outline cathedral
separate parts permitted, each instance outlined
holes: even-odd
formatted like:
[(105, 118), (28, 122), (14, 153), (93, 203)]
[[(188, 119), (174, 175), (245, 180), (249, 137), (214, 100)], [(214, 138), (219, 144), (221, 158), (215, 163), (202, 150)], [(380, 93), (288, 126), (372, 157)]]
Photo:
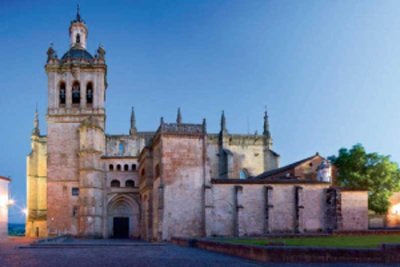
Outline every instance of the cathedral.
[(100, 238), (138, 238), (146, 240), (169, 240), (172, 236), (189, 237), (222, 236), (254, 236), (277, 232), (307, 232), (340, 229), (362, 230), (367, 227), (367, 192), (350, 192), (333, 187), (329, 175), (323, 179), (316, 174), (327, 166), (324, 158), (316, 155), (279, 169), (279, 155), (272, 150), (272, 142), (267, 113), (264, 114), (263, 133), (247, 135), (228, 133), (224, 112), (222, 113), (219, 133), (208, 133), (206, 120), (196, 123), (184, 123), (179, 109), (175, 123), (166, 122), (161, 118), (159, 126), (154, 132), (144, 132), (137, 129), (134, 111), (132, 107), (129, 133), (125, 135), (113, 135), (105, 132), (106, 117), (105, 104), (107, 85), (107, 68), (104, 48), (100, 46), (94, 55), (87, 51), (88, 29), (79, 12), (69, 27), (70, 48), (60, 59), (53, 47), (48, 48), (45, 69), (48, 79), (47, 136), (40, 133), (38, 115), (36, 111), (31, 139), (31, 151), (27, 158), (27, 204), (26, 235), (30, 237), (42, 237), (64, 235)]

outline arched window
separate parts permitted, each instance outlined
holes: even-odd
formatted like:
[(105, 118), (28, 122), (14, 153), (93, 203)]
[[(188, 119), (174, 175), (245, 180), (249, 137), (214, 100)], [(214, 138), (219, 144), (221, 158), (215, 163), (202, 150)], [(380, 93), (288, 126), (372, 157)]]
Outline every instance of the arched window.
[(240, 172), (239, 178), (242, 179), (247, 179), (249, 177), (249, 173), (248, 173), (247, 169), (242, 169)]
[(61, 82), (60, 84), (59, 93), (59, 101), (60, 105), (65, 105), (66, 103), (66, 86), (65, 82)]
[(124, 166), (124, 171), (129, 171), (129, 166), (130, 165), (126, 164)]
[(119, 145), (119, 154), (122, 155), (124, 154), (124, 145), (125, 144), (121, 143)]
[(136, 165), (137, 164), (132, 164), (132, 171), (136, 171), (136, 167), (137, 169)]
[(127, 180), (125, 184), (126, 187), (131, 187), (131, 188), (135, 187), (135, 182), (132, 180)]
[(119, 164), (117, 164), (117, 171), (121, 171), (121, 165)]
[(86, 103), (89, 105), (93, 104), (93, 86), (92, 82), (90, 82), (87, 84), (86, 91)]
[(111, 187), (120, 187), (120, 181), (116, 180), (112, 180), (111, 183)]
[(72, 89), (72, 104), (80, 104), (80, 86), (79, 82), (75, 81), (73, 84)]
[(76, 37), (76, 43), (80, 43), (80, 34), (77, 34)]
[(114, 170), (114, 165), (112, 164), (109, 165), (109, 170), (112, 171)]

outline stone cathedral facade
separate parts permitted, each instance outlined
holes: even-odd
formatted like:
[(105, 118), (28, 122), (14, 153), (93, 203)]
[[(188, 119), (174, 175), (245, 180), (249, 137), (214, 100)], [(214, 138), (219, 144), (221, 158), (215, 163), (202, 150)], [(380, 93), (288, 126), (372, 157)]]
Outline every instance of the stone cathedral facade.
[[(129, 134), (123, 135), (113, 135), (105, 132), (106, 116), (105, 102), (107, 86), (107, 68), (104, 49), (99, 47), (94, 56), (87, 51), (88, 29), (78, 12), (76, 19), (71, 22), (69, 29), (70, 48), (60, 59), (52, 47), (48, 48), (45, 68), (48, 80), (47, 136), (40, 134), (38, 116), (36, 112), (31, 140), (31, 152), (27, 158), (27, 208), (26, 235), (32, 237), (56, 236), (65, 234), (84, 237), (128, 237), (149, 240), (167, 240), (174, 236), (232, 236), (261, 235), (273, 232), (284, 232), (321, 231), (329, 228), (342, 229), (365, 229), (367, 212), (365, 191), (347, 195), (346, 191), (332, 188), (330, 181), (320, 181), (314, 177), (301, 175), (316, 170), (324, 158), (317, 156), (297, 164), (302, 173), (288, 172), (281, 177), (277, 174), (286, 170), (279, 167), (279, 155), (272, 150), (272, 139), (269, 128), (268, 117), (265, 112), (263, 133), (251, 135), (232, 134), (228, 132), (224, 114), (222, 114), (220, 132), (215, 134), (207, 132), (206, 120), (196, 124), (184, 123), (179, 109), (176, 122), (168, 123), (161, 119), (158, 129), (152, 133), (137, 130), (134, 110), (132, 109)], [(345, 208), (350, 203), (358, 209)], [(340, 201), (340, 217), (336, 206)]]

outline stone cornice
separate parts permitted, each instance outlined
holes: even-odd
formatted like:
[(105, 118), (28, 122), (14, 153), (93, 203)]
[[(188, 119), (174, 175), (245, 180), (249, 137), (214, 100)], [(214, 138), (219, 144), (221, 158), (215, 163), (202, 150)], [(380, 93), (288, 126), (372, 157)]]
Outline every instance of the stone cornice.
[(48, 118), (51, 117), (63, 116), (61, 117), (69, 116), (98, 116), (105, 117), (105, 109), (103, 108), (92, 108), (88, 109), (77, 107), (73, 107), (69, 108), (48, 108), (47, 115)]
[(95, 70), (101, 71), (102, 72), (106, 72), (108, 66), (104, 63), (98, 63), (91, 61), (82, 60), (78, 64), (77, 61), (68, 61), (64, 63), (59, 62), (49, 63), (45, 65), (45, 68), (46, 72), (59, 72), (57, 73), (69, 72), (74, 68), (79, 68), (80, 73), (81, 72), (86, 72), (84, 71), (92, 72)]
[(138, 157), (136, 156), (102, 156), (101, 159), (104, 160), (119, 159), (138, 159)]
[(89, 148), (83, 148), (85, 149), (81, 149), (78, 154), (80, 155), (78, 156), (84, 156), (88, 154), (101, 154), (99, 155), (103, 154), (103, 151), (93, 149)]

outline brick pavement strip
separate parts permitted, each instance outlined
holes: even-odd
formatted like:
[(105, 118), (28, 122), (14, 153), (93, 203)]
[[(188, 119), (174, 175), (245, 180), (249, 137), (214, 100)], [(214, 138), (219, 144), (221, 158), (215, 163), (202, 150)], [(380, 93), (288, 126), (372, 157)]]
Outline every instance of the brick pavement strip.
[[(144, 243), (131, 246), (99, 246), (99, 244), (104, 243), (110, 244), (115, 241), (94, 242), (93, 246), (81, 247), (59, 247), (35, 249), (19, 249), (20, 246), (26, 246), (30, 244), (32, 240), (22, 238), (18, 240), (14, 238), (4, 242), (0, 242), (0, 267), (26, 266), (33, 267), (51, 267), (55, 266), (59, 267), (70, 266), (79, 267), (88, 266), (92, 267), (103, 266), (138, 266), (142, 267), (163, 266), (170, 267), (191, 266), (232, 267), (239, 266), (243, 267), (260, 266), (297, 266), (301, 267), (310, 266), (321, 266), (321, 264), (280, 264), (274, 263), (268, 264), (263, 264), (238, 258), (193, 248), (179, 247), (171, 244), (159, 245), (148, 245), (148, 243)], [(384, 266), (386, 265), (360, 264), (327, 264), (323, 266)]]

